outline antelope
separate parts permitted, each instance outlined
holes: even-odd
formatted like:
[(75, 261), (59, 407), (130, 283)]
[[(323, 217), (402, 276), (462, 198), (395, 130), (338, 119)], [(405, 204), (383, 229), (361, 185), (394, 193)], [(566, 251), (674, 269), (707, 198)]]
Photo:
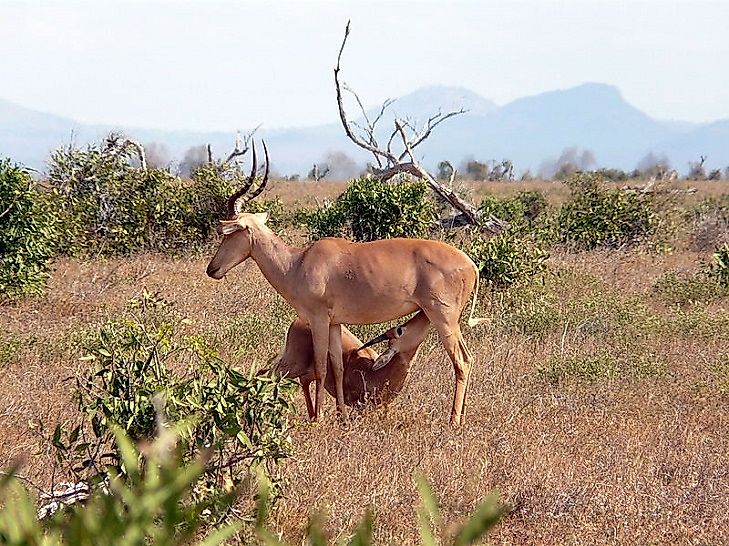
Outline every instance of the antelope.
[(467, 388), (473, 358), (464, 341), (458, 321), (470, 297), (475, 291), (468, 322), (471, 327), (486, 319), (473, 318), (478, 290), (478, 271), (472, 260), (463, 252), (440, 241), (415, 239), (390, 239), (359, 243), (337, 238), (324, 238), (302, 248), (288, 245), (266, 226), (268, 213), (242, 213), (240, 207), (261, 193), (267, 182), (269, 173), (268, 150), (263, 142), (266, 166), (262, 181), (252, 193), (246, 195), (254, 183), (257, 165), (254, 142), (251, 173), (244, 185), (230, 196), (227, 203), (227, 219), (221, 221), (218, 231), (223, 236), (219, 246), (207, 267), (207, 275), (216, 280), (222, 279), (232, 268), (250, 258), (254, 260), (266, 279), (310, 327), (314, 353), (316, 396), (313, 420), (319, 419), (323, 407), (328, 358), (331, 364), (338, 413), (345, 412), (343, 384), (342, 324), (374, 324), (397, 319), (419, 310), (423, 311), (435, 329), (454, 367), (456, 382), (450, 422), (455, 426), (462, 423)]
[[(344, 369), (343, 386), (345, 405), (360, 408), (370, 403), (376, 405), (387, 404), (401, 391), (410, 368), (429, 329), (430, 323), (425, 314), (421, 311), (404, 324), (391, 328), (383, 334), (364, 344), (346, 328), (342, 325), (342, 357)], [(314, 418), (315, 408), (311, 397), (310, 386), (316, 379), (312, 333), (307, 323), (298, 317), (288, 329), (284, 350), (275, 360), (269, 371), (281, 376), (299, 380), (304, 394), (309, 417)], [(389, 342), (387, 351), (381, 357), (369, 347), (384, 340)], [(330, 395), (337, 396), (332, 377), (328, 372), (325, 382), (325, 388)]]

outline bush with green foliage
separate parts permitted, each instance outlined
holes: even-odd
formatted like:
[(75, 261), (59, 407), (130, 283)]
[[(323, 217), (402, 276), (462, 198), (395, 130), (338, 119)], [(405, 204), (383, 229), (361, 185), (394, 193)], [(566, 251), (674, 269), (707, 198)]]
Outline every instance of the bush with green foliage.
[(20, 166), (14, 165), (7, 159), (1, 159), (0, 164), (0, 301), (19, 298), (26, 295), (42, 293), (49, 275), (49, 261), (55, 254), (58, 241), (59, 222), (55, 208), (49, 204), (47, 194), (36, 189), (28, 171)]
[(251, 469), (262, 468), (278, 485), (276, 469), (278, 462), (290, 454), (289, 421), (295, 389), (293, 382), (236, 370), (226, 365), (201, 337), (185, 333), (190, 323), (157, 296), (145, 293), (142, 299), (130, 301), (130, 309), (124, 317), (104, 323), (98, 330), (89, 333), (83, 343), (87, 354), (81, 358), (94, 366), (77, 379), (77, 393), (80, 421), (76, 427), (57, 426), (51, 439), (59, 462), (67, 469), (74, 481), (97, 483), (106, 479), (110, 471), (124, 474), (120, 451), (114, 441), (113, 427), (119, 425), (134, 441), (152, 437), (159, 425), (157, 420), (162, 410), (172, 421), (187, 423), (181, 430), (181, 455), (184, 462), (191, 461), (202, 452), (209, 452), (205, 470), (195, 487), (195, 494), (202, 498), (215, 495), (228, 485), (236, 485), (249, 478)]
[[(0, 477), (0, 543), (9, 546), (118, 545), (123, 546), (172, 546), (195, 543), (205, 546), (218, 545), (233, 537), (250, 544), (256, 541), (266, 546), (286, 546), (268, 527), (268, 516), (272, 498), (270, 483), (263, 474), (258, 476), (258, 491), (255, 515), (250, 528), (244, 526), (244, 519), (225, 524), (215, 521), (206, 528), (204, 514), (213, 506), (231, 506), (239, 491), (218, 494), (215, 502), (197, 500), (192, 492), (207, 466), (203, 456), (185, 464), (175, 453), (174, 446), (177, 437), (172, 429), (166, 429), (144, 451), (138, 450), (119, 427), (113, 430), (126, 474), (112, 474), (105, 486), (94, 489), (87, 500), (58, 511), (50, 518), (40, 520), (29, 493), (15, 478), (16, 468)], [(436, 497), (425, 479), (419, 475), (416, 479), (420, 497), (420, 505), (417, 511), (420, 536), (422, 545), (451, 544), (455, 546), (466, 546), (480, 542), (501, 519), (507, 510), (493, 493), (480, 504), (466, 522), (456, 527), (444, 524)], [(367, 546), (373, 544), (374, 517), (369, 509), (349, 540), (337, 543), (352, 546)], [(323, 530), (320, 516), (312, 515), (307, 530), (308, 542), (313, 546), (326, 546), (329, 542)]]
[(107, 142), (103, 145), (92, 144), (83, 150), (71, 146), (59, 148), (50, 157), (48, 179), (57, 195), (66, 233), (64, 252), (72, 254), (85, 253), (126, 254), (136, 250), (171, 250), (206, 241), (214, 231), (214, 224), (224, 211), (225, 201), (231, 190), (225, 183), (211, 179), (183, 181), (160, 169), (144, 170), (133, 165), (133, 149)]
[(329, 236), (349, 237), (357, 241), (367, 241), (397, 237), (426, 237), (436, 218), (434, 205), (429, 196), (427, 185), (421, 181), (404, 181), (397, 183), (384, 183), (370, 176), (366, 176), (352, 181), (346, 191), (337, 198), (333, 203), (305, 216), (302, 221), (310, 227), (313, 240)]
[(120, 428), (116, 427), (112, 430), (118, 448), (121, 465), (125, 470), (125, 475), (112, 471), (105, 486), (95, 489), (87, 501), (56, 512), (52, 517), (40, 521), (30, 495), (13, 477), (14, 471), (6, 473), (0, 482), (0, 543), (9, 546), (115, 545), (126, 546), (167, 546), (189, 544), (197, 537), (204, 536), (197, 544), (208, 546), (222, 544), (242, 527), (240, 522), (216, 526), (204, 534), (201, 529), (206, 520), (200, 516), (212, 506), (231, 506), (236, 496), (230, 493), (219, 493), (212, 499), (199, 500), (192, 494), (195, 484), (206, 471), (206, 460), (202, 456), (183, 464), (174, 453), (175, 434), (169, 429), (142, 454)]
[(561, 206), (554, 219), (554, 229), (558, 240), (584, 250), (594, 249), (598, 247), (619, 248), (631, 245), (645, 239), (653, 233), (656, 226), (656, 217), (648, 197), (639, 193), (607, 188), (600, 176), (594, 173), (580, 173), (573, 174), (565, 182), (571, 190), (571, 199)]
[[(236, 164), (217, 162), (202, 164), (194, 170), (190, 180), (183, 180), (162, 169), (144, 170), (134, 165), (135, 149), (110, 137), (102, 144), (91, 144), (85, 150), (70, 146), (59, 148), (50, 156), (48, 181), (55, 190), (58, 209), (62, 211), (65, 236), (62, 251), (71, 254), (87, 253), (126, 254), (139, 250), (173, 251), (205, 243), (214, 235), (217, 222), (225, 217), (227, 199), (233, 191), (244, 183), (246, 176)], [(268, 210), (272, 213), (272, 224), (275, 228), (284, 209), (279, 200), (249, 203), (246, 210), (253, 212)]]
[(538, 375), (550, 383), (555, 385), (564, 380), (571, 378), (593, 381), (614, 377), (617, 372), (617, 364), (614, 357), (604, 351), (596, 354), (575, 354), (552, 356), (543, 367), (538, 368)]
[(729, 241), (729, 194), (724, 194), (716, 197), (709, 197), (702, 200), (690, 209), (682, 219), (684, 223), (690, 226), (690, 248), (697, 251), (706, 251)]
[(636, 175), (623, 171), (622, 169), (614, 168), (601, 168), (594, 171), (604, 179), (608, 181), (615, 182), (624, 182)]
[(526, 280), (544, 271), (546, 267), (548, 253), (528, 238), (506, 232), (488, 239), (477, 236), (472, 239), (469, 245), (465, 250), (479, 269), (480, 276), (495, 288), (505, 288)]
[(710, 273), (719, 283), (724, 289), (729, 289), (729, 243), (726, 243), (714, 251), (712, 258), (713, 261)]
[(716, 275), (711, 275), (711, 271), (702, 271), (695, 273), (688, 273), (670, 272), (663, 275), (656, 281), (653, 287), (653, 292), (665, 302), (674, 305), (685, 305), (697, 303), (706, 303), (726, 295), (728, 286), (723, 288)]
[(521, 191), (512, 197), (500, 198), (490, 195), (486, 195), (479, 206), (479, 209), (485, 219), (491, 215), (509, 223), (509, 231), (513, 233), (523, 233), (534, 228), (539, 220), (543, 217), (547, 207), (547, 200), (543, 193), (538, 191)]

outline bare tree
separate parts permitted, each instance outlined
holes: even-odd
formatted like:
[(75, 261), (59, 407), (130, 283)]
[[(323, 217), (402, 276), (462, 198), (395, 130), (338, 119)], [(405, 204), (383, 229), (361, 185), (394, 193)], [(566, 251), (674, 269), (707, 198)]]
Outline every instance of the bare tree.
[(315, 164), (308, 174), (308, 177), (317, 181), (326, 177), (332, 180), (346, 180), (360, 176), (363, 172), (362, 166), (357, 164), (354, 160), (345, 153), (341, 151), (331, 151), (326, 153), (323, 159)]
[(658, 156), (651, 151), (646, 154), (637, 164), (636, 169), (642, 176), (660, 181), (672, 180), (676, 171), (672, 170), (670, 161), (666, 155)]
[(330, 166), (324, 162), (319, 164), (315, 163), (311, 169), (308, 174), (308, 178), (312, 179), (318, 182), (324, 178), (329, 174), (330, 170)]
[(704, 165), (708, 156), (700, 155), (700, 160), (697, 162), (689, 162), (689, 172), (687, 178), (691, 180), (702, 180), (706, 179), (706, 173)]
[(540, 166), (539, 171), (539, 176), (544, 179), (555, 179), (560, 180), (568, 177), (578, 171), (584, 171), (593, 167), (596, 163), (595, 155), (592, 151), (585, 149), (581, 151), (576, 147), (568, 147), (563, 149), (560, 155), (557, 159), (544, 161)]
[(452, 177), (455, 170), (452, 164), (448, 160), (444, 160), (439, 162), (437, 167), (438, 171), (438, 176), (437, 174), (439, 180), (448, 180)]
[(514, 169), (512, 161), (508, 159), (504, 159), (499, 163), (492, 159), (492, 164), (488, 174), (488, 181), (514, 181)]
[[(245, 155), (249, 151), (252, 138), (261, 126), (260, 124), (250, 131), (242, 135), (240, 131), (237, 131), (234, 148), (222, 162), (224, 163), (229, 163), (238, 157)], [(206, 148), (208, 164), (214, 161), (212, 149), (210, 144), (207, 144)]]
[[(414, 120), (395, 117), (394, 126), (385, 145), (380, 145), (377, 140), (375, 129), (377, 124), (393, 101), (388, 99), (383, 104), (377, 116), (371, 120), (357, 94), (345, 84), (341, 83), (339, 75), (342, 54), (350, 31), (350, 22), (348, 21), (334, 71), (335, 86), (340, 119), (347, 137), (355, 144), (373, 155), (375, 163), (371, 165), (372, 173), (384, 182), (401, 173), (408, 173), (426, 182), (437, 195), (459, 211), (472, 224), (481, 224), (494, 231), (503, 230), (503, 223), (493, 216), (486, 222), (481, 222), (481, 215), (478, 209), (458, 196), (453, 190), (439, 183), (419, 162), (414, 150), (427, 139), (439, 124), (455, 116), (465, 113), (464, 109), (445, 112), (440, 111), (432, 116), (419, 128)], [(349, 121), (344, 108), (343, 90), (352, 94), (360, 108), (363, 118), (363, 124)], [(393, 149), (398, 141), (398, 149)]]

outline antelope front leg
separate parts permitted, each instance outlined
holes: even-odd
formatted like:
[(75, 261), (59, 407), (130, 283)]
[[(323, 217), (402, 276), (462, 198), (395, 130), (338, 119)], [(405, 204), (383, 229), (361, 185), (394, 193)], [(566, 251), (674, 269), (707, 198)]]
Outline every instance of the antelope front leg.
[(313, 420), (317, 421), (322, 414), (325, 397), (325, 383), (327, 372), (327, 364), (329, 349), (329, 317), (319, 320), (310, 320), (309, 324), (312, 334), (315, 370), (315, 394), (316, 398), (315, 403), (315, 408)]
[(335, 384), (337, 407), (338, 414), (345, 415), (345, 409), (343, 389), (343, 379), (344, 375), (343, 364), (342, 338), (341, 333), (341, 325), (330, 325), (329, 330), (329, 358), (331, 363)]

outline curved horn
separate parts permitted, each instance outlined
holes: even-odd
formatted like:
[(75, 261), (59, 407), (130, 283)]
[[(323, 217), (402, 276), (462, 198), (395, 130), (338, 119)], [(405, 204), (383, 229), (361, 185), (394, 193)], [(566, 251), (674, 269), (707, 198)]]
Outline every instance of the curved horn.
[(227, 204), (227, 213), (229, 218), (233, 218), (240, 210), (237, 202), (250, 188), (254, 180), (257, 167), (256, 153), (255, 146), (255, 141), (252, 144), (252, 167), (250, 176), (245, 183), (242, 188), (232, 194), (229, 198)]
[(389, 337), (388, 339), (386, 332), (370, 340), (361, 346), (358, 350), (360, 350), (371, 346), (381, 342), (388, 341)]
[(264, 189), (267, 183), (269, 175), (269, 158), (265, 141), (262, 141), (263, 146), (264, 150), (265, 162), (265, 170), (263, 179), (259, 186), (246, 198), (245, 202), (249, 202), (259, 195)]

